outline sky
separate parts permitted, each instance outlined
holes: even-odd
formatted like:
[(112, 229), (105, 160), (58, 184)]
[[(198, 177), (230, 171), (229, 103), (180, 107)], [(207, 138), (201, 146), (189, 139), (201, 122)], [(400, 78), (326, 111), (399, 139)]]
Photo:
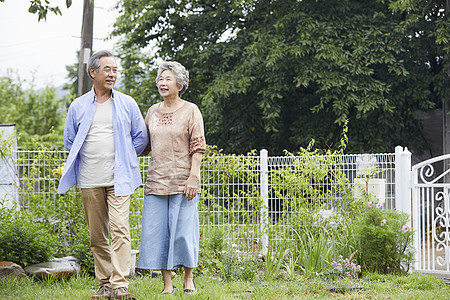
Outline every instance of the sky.
[[(0, 4), (0, 76), (6, 75), (7, 69), (11, 69), (19, 73), (20, 78), (26, 81), (27, 88), (34, 80), (34, 87), (40, 88), (50, 85), (57, 87), (68, 82), (66, 66), (77, 63), (78, 59), (76, 56), (81, 44), (81, 29), (83, 10), (83, 0), (74, 0), (70, 8), (65, 8), (65, 0), (51, 0), (50, 4), (60, 6), (62, 16), (49, 12), (46, 21), (42, 20), (38, 23), (38, 16), (28, 12), (30, 0), (6, 0)], [(114, 44), (116, 40), (105, 40), (112, 30), (112, 26), (118, 14), (113, 8), (117, 0), (95, 0), (94, 6), (93, 51), (104, 49), (114, 50)]]

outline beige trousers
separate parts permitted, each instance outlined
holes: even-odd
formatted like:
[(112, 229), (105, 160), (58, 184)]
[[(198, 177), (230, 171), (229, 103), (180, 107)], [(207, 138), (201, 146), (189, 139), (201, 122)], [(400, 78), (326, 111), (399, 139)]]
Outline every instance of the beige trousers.
[[(129, 209), (131, 196), (115, 196), (114, 187), (91, 188), (82, 188), (81, 192), (85, 215), (90, 233), (90, 247), (93, 253), (95, 268), (95, 276), (99, 283), (113, 288), (124, 287), (128, 287), (128, 278), (130, 270), (131, 250), (131, 238), (129, 228)], [(111, 245), (109, 242), (108, 224), (111, 236)]]

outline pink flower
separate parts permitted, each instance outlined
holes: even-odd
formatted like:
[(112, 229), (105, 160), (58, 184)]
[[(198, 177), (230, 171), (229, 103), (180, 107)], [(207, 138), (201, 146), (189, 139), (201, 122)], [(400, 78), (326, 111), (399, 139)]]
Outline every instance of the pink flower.
[(408, 227), (405, 225), (402, 226), (402, 231), (406, 233), (408, 231)]
[(373, 206), (373, 202), (371, 201), (369, 201), (368, 204), (369, 207), (372, 207)]
[(385, 219), (382, 220), (380, 225), (383, 226), (386, 224), (387, 220)]
[(383, 203), (379, 202), (376, 204), (376, 208), (381, 208), (383, 205)]

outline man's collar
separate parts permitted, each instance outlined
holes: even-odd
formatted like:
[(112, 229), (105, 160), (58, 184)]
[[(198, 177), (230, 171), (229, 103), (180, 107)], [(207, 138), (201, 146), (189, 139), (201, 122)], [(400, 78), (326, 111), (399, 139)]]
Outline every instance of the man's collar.
[[(92, 98), (92, 102), (95, 102), (97, 98), (96, 93), (95, 95), (94, 87), (92, 87), (90, 93), (91, 93), (93, 97)], [(114, 100), (115, 96), (115, 91), (113, 88), (111, 91), (111, 99)]]

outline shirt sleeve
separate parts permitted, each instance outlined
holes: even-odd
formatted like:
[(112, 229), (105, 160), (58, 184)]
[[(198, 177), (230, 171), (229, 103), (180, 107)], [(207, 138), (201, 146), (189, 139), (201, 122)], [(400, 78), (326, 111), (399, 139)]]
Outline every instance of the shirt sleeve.
[(76, 110), (73, 105), (69, 105), (69, 109), (66, 118), (64, 129), (63, 140), (64, 138), (64, 145), (67, 150), (70, 151), (72, 147), (74, 141), (78, 130), (78, 127), (76, 123), (76, 116), (75, 112)]
[(189, 153), (191, 155), (195, 153), (205, 153), (206, 149), (206, 142), (204, 134), (204, 125), (202, 115), (200, 111), (195, 104), (193, 111), (189, 130), (190, 134), (190, 138)]
[(149, 140), (146, 126), (144, 120), (136, 102), (133, 102), (133, 114), (131, 130), (132, 142), (138, 156), (144, 151), (148, 144)]
[(151, 147), (150, 132), (149, 128), (150, 116), (150, 109), (151, 111), (150, 107), (147, 113), (144, 121), (148, 137), (148, 142), (146, 146), (141, 155), (148, 155), (151, 151)]

